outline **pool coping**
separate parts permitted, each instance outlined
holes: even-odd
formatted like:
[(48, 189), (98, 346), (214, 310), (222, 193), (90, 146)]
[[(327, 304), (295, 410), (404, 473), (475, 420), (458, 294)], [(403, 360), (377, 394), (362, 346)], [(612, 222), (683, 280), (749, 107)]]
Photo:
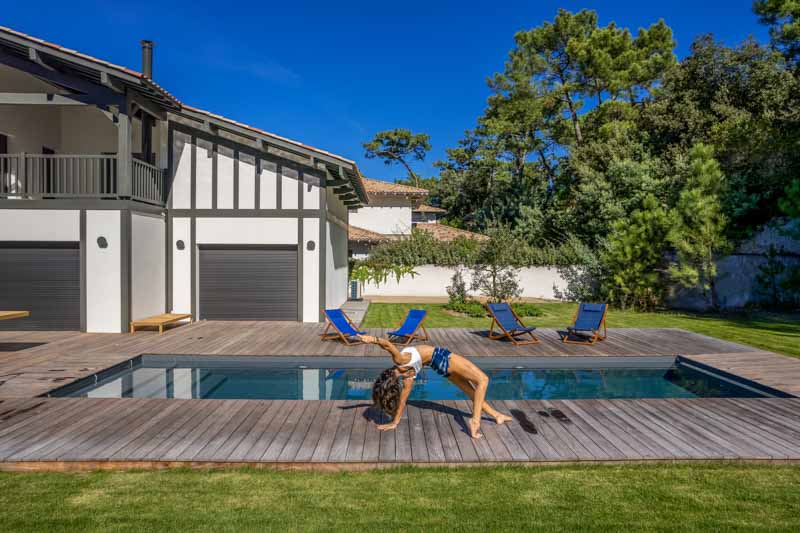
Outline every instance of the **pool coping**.
[[(43, 393), (38, 397), (53, 398), (65, 397), (74, 392), (116, 376), (119, 372), (139, 366), (147, 369), (148, 362), (159, 364), (153, 368), (164, 368), (166, 364), (172, 363), (168, 368), (191, 368), (201, 362), (205, 368), (286, 368), (313, 369), (334, 367), (338, 369), (356, 368), (361, 369), (379, 369), (387, 367), (388, 362), (382, 359), (348, 356), (270, 356), (154, 354), (141, 354), (90, 375), (75, 380)], [(537, 370), (560, 369), (570, 370), (609, 369), (667, 369), (677, 364), (682, 364), (700, 372), (769, 397), (794, 398), (792, 394), (681, 356), (622, 356), (618, 357), (600, 356), (587, 356), (579, 358), (499, 356), (468, 358), (484, 369), (524, 369)]]

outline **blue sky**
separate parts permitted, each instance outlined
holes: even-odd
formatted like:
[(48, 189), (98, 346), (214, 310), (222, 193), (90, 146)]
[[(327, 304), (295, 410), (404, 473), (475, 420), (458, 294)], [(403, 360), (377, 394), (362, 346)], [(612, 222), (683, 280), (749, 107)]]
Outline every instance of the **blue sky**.
[(543, 1), (483, 1), (329, 2), (223, 2), (208, 0), (185, 2), (87, 1), (60, 2), (41, 0), (37, 2), (6, 2), (0, 24), (138, 70), (140, 65), (139, 39), (155, 40), (154, 79), (189, 104), (346, 156), (357, 161), (366, 176), (392, 180), (403, 175), (403, 169), (364, 159), (361, 144), (379, 130), (402, 127), (431, 134), (433, 149), (426, 162), (416, 166), (423, 175), (434, 175), (433, 161), (444, 157), (444, 149), (455, 145), (465, 129), (471, 128), (484, 107), (487, 94), (485, 78), (502, 68), (516, 31), (531, 28), (553, 18), (559, 6), (574, 12), (584, 7), (597, 10), (602, 25), (612, 21), (635, 30), (663, 18), (675, 33), (678, 57), (685, 56), (695, 35), (710, 32), (727, 44), (736, 44), (751, 35), (766, 43), (768, 30), (757, 23), (749, 0), (719, 1), (664, 0), (647, 2), (619, 0), (601, 2)]

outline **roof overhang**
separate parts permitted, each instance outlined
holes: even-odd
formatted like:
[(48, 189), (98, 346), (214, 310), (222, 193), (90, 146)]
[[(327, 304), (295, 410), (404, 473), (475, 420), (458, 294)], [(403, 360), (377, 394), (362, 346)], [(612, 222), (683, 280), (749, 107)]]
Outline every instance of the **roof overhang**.
[(333, 187), (346, 206), (355, 209), (369, 202), (360, 171), (355, 162), (336, 155), (209, 112), (185, 105), (153, 81), (140, 73), (42, 40), (4, 27), (0, 26), (0, 63), (23, 70), (36, 77), (67, 92), (69, 97), (81, 99), (83, 95), (89, 94), (84, 101), (107, 107), (129, 104), (133, 108), (159, 117), (167, 111), (214, 132), (226, 132), (249, 141), (260, 149), (310, 166), (326, 174), (326, 187)]
[(335, 194), (349, 207), (358, 208), (369, 202), (360, 171), (354, 162), (328, 152), (271, 133), (194, 107), (184, 105), (181, 110), (172, 113), (191, 121), (198, 126), (218, 134), (225, 133), (244, 139), (266, 151), (311, 167), (326, 173), (326, 187), (333, 189)]
[[(181, 104), (176, 98), (150, 79), (137, 72), (37, 39), (4, 27), (0, 27), (0, 63), (23, 70), (44, 81), (75, 93), (93, 92), (97, 95), (109, 95), (108, 99), (112, 103), (126, 94), (135, 94), (138, 99), (140, 108), (153, 112), (152, 107), (160, 108), (156, 111), (179, 109)], [(90, 83), (94, 88), (87, 87)], [(110, 97), (117, 94), (117, 98)]]

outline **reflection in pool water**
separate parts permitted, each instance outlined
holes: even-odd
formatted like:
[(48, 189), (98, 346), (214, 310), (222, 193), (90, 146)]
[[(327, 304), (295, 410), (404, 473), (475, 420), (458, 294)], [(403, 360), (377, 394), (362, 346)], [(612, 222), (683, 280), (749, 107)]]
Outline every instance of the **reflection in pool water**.
[[(122, 370), (90, 385), (71, 387), (57, 395), (100, 397), (194, 398), (209, 399), (238, 399), (371, 400), (371, 384), (381, 370), (376, 368), (285, 368), (202, 366), (192, 367), (148, 364)], [(486, 369), (491, 381), (486, 398), (509, 400), (536, 399), (688, 398), (703, 397), (752, 397), (760, 395), (750, 390), (679, 364), (669, 368), (549, 369)], [(440, 400), (467, 399), (463, 392), (433, 371), (425, 370), (417, 379), (411, 396), (411, 400)]]

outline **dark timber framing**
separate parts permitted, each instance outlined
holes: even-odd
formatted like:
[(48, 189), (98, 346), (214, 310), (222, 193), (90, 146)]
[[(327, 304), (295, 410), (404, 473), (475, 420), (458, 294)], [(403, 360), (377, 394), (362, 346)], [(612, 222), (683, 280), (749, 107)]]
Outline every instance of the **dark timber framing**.
[(86, 210), (80, 210), (79, 218), (80, 252), (80, 326), (82, 332), (87, 331), (87, 229)]
[[(304, 228), (304, 220), (301, 215), (297, 217), (298, 231), (298, 288), (297, 292), (298, 304), (298, 321), (301, 322), (304, 320), (304, 256), (306, 247), (305, 243)], [(298, 193), (297, 204), (301, 214), (303, 210), (303, 189), (304, 173), (298, 170), (297, 177), (297, 189)]]
[[(113, 114), (117, 129), (118, 178), (119, 198), (106, 200), (87, 198), (32, 200), (0, 200), (0, 209), (78, 210), (80, 216), (81, 272), (81, 330), (87, 330), (87, 250), (95, 244), (87, 242), (87, 210), (118, 211), (119, 217), (121, 331), (127, 331), (133, 312), (133, 214), (161, 217), (164, 221), (164, 263), (165, 311), (171, 311), (174, 303), (175, 238), (173, 224), (175, 217), (187, 217), (190, 225), (191, 283), (191, 309), (195, 317), (199, 316), (197, 218), (289, 218), (297, 221), (299, 321), (316, 315), (311, 309), (304, 313), (303, 292), (318, 289), (319, 318), (326, 304), (327, 261), (329, 232), (327, 187), (338, 187), (332, 192), (347, 205), (360, 205), (368, 200), (355, 162), (329, 153), (186, 106), (149, 79), (131, 71), (10, 31), (0, 29), (0, 63), (33, 75), (68, 91), (65, 95), (2, 93), (10, 103), (74, 104), (93, 105)], [(164, 184), (164, 205), (147, 205), (131, 199), (133, 120), (139, 116), (142, 122), (142, 152), (144, 160), (153, 164), (152, 125), (159, 124), (161, 145), (157, 158), (159, 167), (168, 167)], [(172, 189), (177, 167), (175, 160), (175, 130), (186, 134), (191, 147), (189, 199), (184, 209), (173, 209)], [(212, 145), (211, 209), (198, 209), (198, 142), (201, 138)], [(233, 151), (232, 209), (219, 209), (219, 181), (218, 154), (220, 146)], [(275, 165), (275, 204), (266, 209), (261, 200), (263, 186), (261, 172), (266, 163)], [(286, 210), (283, 195), (291, 180), (283, 180), (288, 167), (297, 172), (297, 203)], [(242, 154), (254, 160), (254, 184), (243, 191), (240, 177)], [(318, 279), (309, 279), (304, 275), (303, 264), (312, 258), (317, 253)], [(307, 209), (306, 193), (319, 182), (319, 205)], [(318, 231), (306, 225), (305, 219), (317, 219)], [(312, 243), (315, 249), (305, 260), (305, 252)]]
[[(174, 236), (172, 224), (175, 218), (188, 218), (190, 223), (191, 269), (191, 312), (197, 319), (202, 319), (199, 299), (197, 218), (276, 218), (297, 220), (298, 282), (297, 292), (298, 304), (298, 321), (304, 321), (304, 292), (308, 289), (304, 274), (305, 252), (309, 243), (315, 240), (319, 272), (314, 284), (318, 291), (319, 319), (326, 304), (325, 286), (327, 279), (327, 234), (326, 215), (327, 211), (326, 172), (319, 169), (286, 159), (216, 135), (212, 132), (175, 122), (169, 122), (168, 132), (169, 152), (169, 188), (171, 192), (177, 169), (174, 161), (175, 153), (175, 131), (189, 136), (190, 148), (190, 193), (189, 208), (175, 208), (171, 193), (167, 200), (168, 209), (167, 218), (167, 289), (169, 293), (166, 300), (168, 310), (172, 310), (174, 302), (173, 295), (172, 270), (174, 266)], [(210, 143), (212, 148), (212, 209), (197, 208), (197, 175), (198, 139)], [(217, 159), (220, 145), (233, 152), (233, 209), (219, 209), (218, 204), (219, 173)], [(239, 165), (243, 154), (253, 157), (255, 164), (254, 209), (240, 209)], [(266, 161), (275, 164), (276, 178), (275, 189), (276, 209), (263, 209), (261, 203), (261, 171)], [(297, 207), (290, 209), (283, 209), (283, 186), (284, 172), (287, 167), (297, 172)], [(319, 205), (315, 208), (306, 208), (304, 199), (307, 187), (312, 186), (319, 179)], [(314, 235), (308, 235), (305, 229), (304, 219), (318, 219), (319, 228)]]
[(318, 288), (319, 300), (319, 310), (318, 319), (320, 322), (324, 321), (324, 310), (327, 306), (326, 284), (327, 270), (327, 196), (324, 184), (325, 177), (323, 176), (320, 183), (319, 214), (319, 273)]
[(120, 267), (121, 307), (121, 331), (127, 331), (129, 327), (131, 319), (132, 271), (132, 219), (130, 210), (122, 210), (120, 213), (120, 239), (121, 263)]

